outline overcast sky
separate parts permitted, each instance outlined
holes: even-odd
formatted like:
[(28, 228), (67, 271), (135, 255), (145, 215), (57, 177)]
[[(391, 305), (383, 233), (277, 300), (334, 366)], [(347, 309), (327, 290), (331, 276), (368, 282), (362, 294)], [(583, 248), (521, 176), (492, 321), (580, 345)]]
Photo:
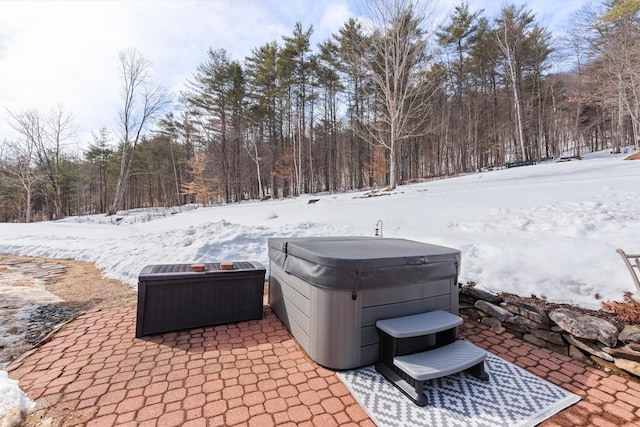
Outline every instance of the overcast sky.
[[(0, 0), (0, 143), (16, 136), (7, 123), (7, 110), (18, 112), (35, 108), (45, 113), (60, 103), (73, 114), (77, 128), (76, 139), (83, 147), (92, 139), (90, 134), (104, 127), (114, 130), (120, 104), (118, 53), (125, 49), (135, 46), (153, 65), (155, 80), (177, 94), (199, 65), (207, 60), (207, 49), (226, 48), (234, 59), (243, 60), (253, 49), (273, 40), (281, 42), (283, 35), (290, 35), (296, 22), (314, 26), (313, 44), (324, 41), (337, 31), (349, 17), (359, 17), (367, 0), (234, 0), (58, 1)], [(539, 23), (556, 32), (566, 28), (572, 15), (591, 0), (530, 0), (523, 3), (536, 14)], [(485, 16), (494, 17), (505, 3), (499, 0), (468, 0), (471, 11), (485, 9)], [(437, 15), (444, 17), (461, 0), (438, 0)]]

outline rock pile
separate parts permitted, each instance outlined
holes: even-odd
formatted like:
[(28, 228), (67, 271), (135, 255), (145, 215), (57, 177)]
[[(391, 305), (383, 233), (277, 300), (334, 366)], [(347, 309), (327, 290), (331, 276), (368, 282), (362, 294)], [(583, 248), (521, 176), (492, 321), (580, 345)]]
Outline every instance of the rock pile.
[(534, 345), (567, 355), (585, 362), (598, 365), (621, 374), (640, 377), (640, 325), (624, 324), (606, 313), (556, 304), (551, 304), (541, 300), (495, 295), (470, 286), (462, 286), (460, 298), (460, 313), (491, 327), (497, 334), (508, 330), (516, 336)]

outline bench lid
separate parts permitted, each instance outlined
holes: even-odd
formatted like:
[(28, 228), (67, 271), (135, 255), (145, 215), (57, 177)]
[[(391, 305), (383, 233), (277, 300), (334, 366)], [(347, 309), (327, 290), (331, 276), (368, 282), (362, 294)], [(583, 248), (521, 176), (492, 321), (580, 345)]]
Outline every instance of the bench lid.
[(204, 264), (205, 268), (203, 272), (191, 270), (191, 264), (169, 264), (147, 265), (140, 272), (138, 277), (139, 281), (170, 279), (191, 278), (209, 275), (234, 275), (260, 272), (265, 273), (266, 269), (261, 263), (253, 261), (244, 261), (240, 262), (233, 262), (233, 269), (229, 270), (221, 268), (221, 263), (198, 263)]

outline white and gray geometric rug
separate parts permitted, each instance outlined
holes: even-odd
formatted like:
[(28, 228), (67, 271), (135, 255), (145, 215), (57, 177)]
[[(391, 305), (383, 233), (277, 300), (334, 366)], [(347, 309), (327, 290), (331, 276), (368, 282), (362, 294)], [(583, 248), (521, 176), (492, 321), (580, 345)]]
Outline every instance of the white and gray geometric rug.
[(425, 392), (430, 402), (424, 407), (417, 406), (387, 381), (371, 366), (336, 373), (378, 427), (438, 427), (516, 427), (535, 426), (556, 413), (580, 400), (580, 397), (528, 372), (523, 369), (492, 354), (488, 354), (485, 364), (485, 370), (491, 375), (488, 382), (481, 381), (467, 374), (461, 373), (425, 382)]

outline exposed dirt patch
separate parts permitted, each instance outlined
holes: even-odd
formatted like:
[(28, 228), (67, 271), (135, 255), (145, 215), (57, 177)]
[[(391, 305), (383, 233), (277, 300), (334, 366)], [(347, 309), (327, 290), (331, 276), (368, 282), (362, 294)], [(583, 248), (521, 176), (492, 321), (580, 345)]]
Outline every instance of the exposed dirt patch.
[(78, 315), (89, 310), (131, 306), (136, 304), (137, 292), (129, 286), (119, 281), (103, 277), (102, 272), (91, 263), (82, 261), (36, 258), (0, 255), (0, 368), (29, 351), (57, 327)]
[(129, 286), (117, 280), (103, 277), (103, 273), (90, 262), (60, 259), (49, 259), (12, 256), (10, 258), (29, 261), (36, 260), (52, 263), (63, 264), (66, 268), (66, 272), (58, 274), (52, 279), (46, 280), (46, 290), (63, 300), (62, 305), (82, 311), (128, 306), (136, 304), (137, 292)]
[(136, 305), (137, 292), (129, 286), (117, 280), (103, 277), (103, 273), (91, 263), (87, 262), (70, 260), (51, 260), (66, 266), (67, 272), (60, 275), (59, 279), (47, 287), (49, 291), (64, 300), (63, 304), (81, 311), (86, 311), (92, 309), (103, 309)]

